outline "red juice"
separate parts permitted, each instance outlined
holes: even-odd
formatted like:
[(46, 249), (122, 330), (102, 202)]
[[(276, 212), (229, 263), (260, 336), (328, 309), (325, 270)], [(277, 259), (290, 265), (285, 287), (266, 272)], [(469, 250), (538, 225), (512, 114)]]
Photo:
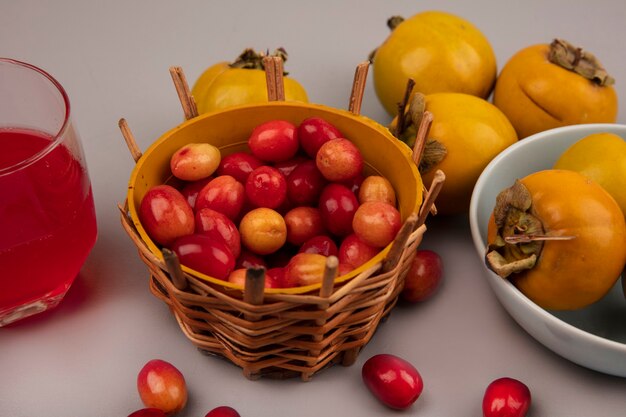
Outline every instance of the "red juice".
[[(76, 156), (66, 147), (79, 142), (74, 140), (72, 131), (68, 132), (69, 137), (62, 143), (48, 149), (52, 138), (40, 132), (22, 129), (0, 129), (0, 317), (17, 306), (41, 300), (50, 308), (59, 302), (79, 272), (96, 240), (96, 220), (91, 186), (80, 149), (74, 149)], [(30, 161), (20, 162), (32, 157), (46, 148), (47, 153)]]

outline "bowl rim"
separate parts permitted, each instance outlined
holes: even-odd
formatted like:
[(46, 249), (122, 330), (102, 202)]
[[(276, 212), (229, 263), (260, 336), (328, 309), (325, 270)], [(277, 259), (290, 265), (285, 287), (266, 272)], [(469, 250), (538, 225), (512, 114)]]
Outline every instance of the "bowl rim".
[[(247, 109), (270, 106), (277, 107), (291, 107), (313, 109), (317, 111), (330, 113), (351, 119), (355, 122), (361, 123), (389, 138), (392, 146), (406, 158), (412, 162), (412, 149), (402, 141), (396, 139), (385, 126), (366, 116), (343, 109), (315, 103), (292, 101), (271, 101), (267, 102), (244, 104), (201, 114), (191, 119), (186, 120), (164, 132), (155, 139), (142, 154), (133, 167), (128, 182), (128, 188), (126, 196), (129, 215), (135, 228), (150, 252), (163, 262), (162, 252), (147, 234), (138, 217), (139, 208), (135, 203), (133, 198), (135, 190), (134, 184), (138, 181), (142, 166), (149, 157), (161, 144), (186, 127), (207, 118), (223, 113), (242, 111)], [(383, 248), (369, 261), (346, 274), (335, 279), (335, 284), (347, 282), (360, 274), (371, 274), (375, 272), (391, 249), (392, 242)], [(265, 294), (307, 295), (312, 291), (321, 289), (321, 283), (289, 288), (265, 288)], [(242, 290), (242, 286), (218, 279), (181, 265), (182, 270), (207, 283), (223, 287), (232, 290)], [(416, 163), (412, 163), (409, 168), (422, 182)], [(416, 201), (413, 208), (418, 211), (421, 203)], [(411, 214), (407, 213), (404, 220)]]
[[(617, 123), (595, 123), (593, 124), (571, 125), (547, 130), (522, 139), (505, 149), (490, 162), (481, 173), (475, 185), (470, 202), (469, 214), (470, 230), (475, 248), (479, 256), (483, 259), (486, 248), (486, 242), (482, 240), (481, 227), (478, 221), (478, 204), (483, 192), (485, 183), (493, 168), (501, 163), (520, 148), (542, 141), (547, 137), (557, 134), (576, 132), (584, 135), (606, 130), (613, 133), (617, 131), (624, 135), (626, 135), (626, 125)], [(491, 271), (483, 264), (483, 269), (491, 285), (495, 280), (502, 281), (502, 288), (509, 292), (517, 303), (526, 306), (534, 316), (563, 329), (573, 335), (580, 337), (588, 343), (605, 347), (626, 354), (626, 344), (591, 333), (573, 325), (557, 317), (539, 306), (527, 297), (509, 281), (501, 278)], [(505, 305), (506, 310), (517, 320)], [(497, 299), (502, 302), (496, 292)], [(626, 136), (622, 137), (626, 141)]]

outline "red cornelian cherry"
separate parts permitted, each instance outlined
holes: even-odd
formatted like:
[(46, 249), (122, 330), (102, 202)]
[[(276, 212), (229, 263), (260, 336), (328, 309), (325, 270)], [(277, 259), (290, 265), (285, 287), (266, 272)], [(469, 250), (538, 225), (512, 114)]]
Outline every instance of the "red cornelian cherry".
[(248, 177), (245, 184), (245, 193), (248, 201), (255, 207), (263, 207), (276, 209), (285, 203), (287, 192), (287, 183), (283, 174), (276, 168), (264, 165), (253, 170)]
[(206, 414), (205, 417), (240, 417), (240, 415), (236, 410), (231, 407), (227, 406), (220, 406), (213, 409)]
[(167, 417), (167, 416), (161, 409), (155, 408), (144, 408), (135, 411), (128, 415), (128, 417)]
[(404, 287), (400, 294), (401, 298), (406, 301), (411, 303), (415, 303), (427, 300), (436, 292), (440, 285), (443, 277), (443, 261), (440, 255), (432, 250), (420, 249), (416, 253), (414, 258), (405, 277)]
[(187, 400), (187, 389), (185, 379), (182, 373), (173, 365), (166, 361), (158, 359), (153, 359), (146, 363), (139, 372), (137, 378), (137, 387), (141, 400), (147, 408), (156, 408), (161, 410), (167, 415), (177, 413), (185, 407)]
[(525, 417), (531, 403), (531, 394), (529, 388), (523, 383), (517, 379), (506, 377), (502, 377), (491, 382), (486, 389), (483, 399), (482, 407), (484, 417)]
[(364, 364), (362, 368), (362, 378), (365, 384), (375, 397), (379, 399), (382, 403), (391, 408), (401, 410), (408, 408), (416, 401), (422, 392), (423, 388), (423, 381), (421, 376), (415, 367), (409, 362), (397, 356), (389, 354), (378, 354), (368, 359)]
[(266, 162), (279, 162), (289, 160), (295, 156), (299, 148), (299, 143), (297, 127), (289, 121), (283, 120), (271, 120), (257, 126), (252, 132), (248, 140), (248, 145), (251, 150), (253, 155), (259, 159)]
[(333, 125), (324, 119), (319, 117), (311, 117), (302, 121), (298, 127), (298, 135), (301, 146), (307, 155), (314, 159), (320, 147), (326, 142), (332, 139), (343, 137), (342, 133)]

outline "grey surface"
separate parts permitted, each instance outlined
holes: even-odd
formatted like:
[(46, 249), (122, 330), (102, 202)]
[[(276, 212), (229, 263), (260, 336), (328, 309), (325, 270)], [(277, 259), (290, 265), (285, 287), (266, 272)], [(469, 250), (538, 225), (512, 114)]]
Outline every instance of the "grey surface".
[[(413, 362), (425, 380), (425, 390), (413, 408), (402, 414), (432, 416), (481, 416), (481, 398), (488, 383), (499, 376), (519, 378), (531, 388), (534, 403), (529, 416), (574, 417), (623, 415), (626, 407), (626, 380), (591, 371), (560, 358), (527, 335), (507, 314), (492, 294), (472, 245), (467, 218), (432, 219), (423, 246), (440, 252), (445, 262), (445, 283), (435, 298), (419, 306), (399, 306), (350, 368), (336, 367), (317, 375), (311, 382), (262, 380), (249, 382), (233, 364), (200, 354), (180, 331), (165, 305), (148, 293), (146, 269), (120, 225), (116, 205), (124, 200), (126, 185), (133, 163), (116, 124), (121, 117), (126, 118), (142, 149), (182, 120), (183, 115), (167, 68), (180, 64), (191, 82), (211, 63), (234, 58), (243, 48), (272, 49), (283, 45), (291, 55), (286, 68), (307, 88), (312, 102), (346, 108), (355, 66), (388, 35), (384, 20), (392, 14), (410, 15), (433, 7), (459, 14), (476, 24), (491, 39), (500, 67), (518, 48), (562, 37), (595, 52), (616, 79), (619, 98), (626, 101), (626, 59), (624, 53), (626, 6), (621, 0), (588, 2), (558, 1), (493, 2), (327, 1), (308, 2), (284, 1), (109, 1), (105, 2), (8, 0), (0, 3), (0, 55), (28, 61), (49, 71), (67, 88), (84, 145), (95, 194), (99, 227), (99, 241), (63, 304), (54, 311), (0, 331), (0, 416), (125, 416), (142, 406), (135, 387), (136, 372), (150, 359), (161, 358), (172, 362), (186, 375), (191, 398), (181, 417), (201, 416), (217, 405), (232, 405), (244, 416), (292, 415), (296, 416), (393, 415), (367, 392), (360, 379), (360, 367), (373, 353), (395, 353)], [(370, 75), (361, 113), (383, 123), (389, 122), (373, 91)], [(626, 123), (626, 111), (622, 105), (618, 121)]]

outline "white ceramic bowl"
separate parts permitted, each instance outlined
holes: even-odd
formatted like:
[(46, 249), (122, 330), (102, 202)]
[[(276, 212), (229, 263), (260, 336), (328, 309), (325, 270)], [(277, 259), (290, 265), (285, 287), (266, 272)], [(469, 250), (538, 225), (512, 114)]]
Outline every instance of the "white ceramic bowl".
[[(511, 316), (531, 335), (541, 343), (556, 353), (573, 362), (591, 369), (616, 376), (626, 377), (626, 302), (619, 281), (607, 296), (593, 305), (581, 310), (565, 312), (548, 311), (533, 303), (508, 281), (498, 276), (485, 267), (485, 274), (498, 299)], [(469, 210), (471, 233), (478, 255), (484, 260), (486, 246), (487, 226), (498, 193), (513, 184), (516, 179), (540, 170), (551, 168), (561, 154), (573, 143), (592, 133), (609, 132), (617, 134), (626, 140), (626, 125), (610, 124), (589, 124), (559, 128), (536, 134), (522, 140), (508, 148), (491, 161), (479, 178), (474, 189)]]

